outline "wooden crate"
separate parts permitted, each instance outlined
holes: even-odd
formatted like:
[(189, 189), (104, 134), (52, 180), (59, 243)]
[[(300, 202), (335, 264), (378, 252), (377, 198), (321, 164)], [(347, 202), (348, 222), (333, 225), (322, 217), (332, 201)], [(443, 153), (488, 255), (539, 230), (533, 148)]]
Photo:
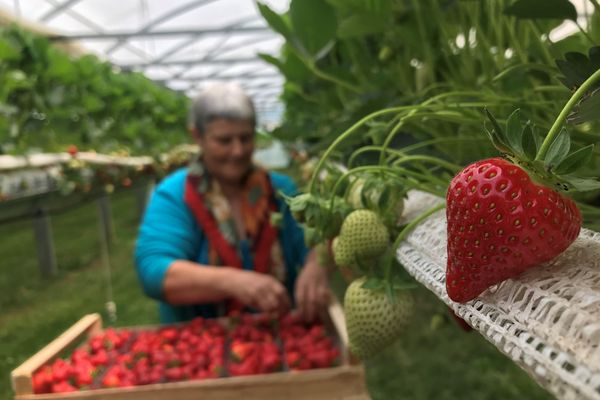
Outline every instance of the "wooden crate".
[(341, 365), (335, 367), (302, 371), (290, 371), (259, 375), (176, 382), (146, 385), (133, 387), (85, 390), (71, 393), (33, 394), (32, 376), (35, 371), (86, 337), (102, 331), (102, 322), (100, 314), (90, 314), (85, 316), (60, 336), (10, 373), (16, 400), (55, 400), (59, 399), (80, 400), (120, 399), (137, 400), (166, 400), (177, 399), (236, 400), (242, 398), (246, 400), (278, 399), (293, 400), (307, 399), (314, 400), (369, 400), (365, 384), (364, 367), (349, 354), (343, 310), (338, 302), (334, 300), (323, 317), (326, 326), (337, 336), (341, 352)]

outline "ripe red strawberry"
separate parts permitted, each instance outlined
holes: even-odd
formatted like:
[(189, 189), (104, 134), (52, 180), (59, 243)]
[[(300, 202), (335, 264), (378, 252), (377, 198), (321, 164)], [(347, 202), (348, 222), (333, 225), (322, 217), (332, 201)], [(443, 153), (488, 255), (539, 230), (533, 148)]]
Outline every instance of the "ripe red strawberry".
[(578, 236), (582, 221), (580, 213), (574, 202), (550, 188), (536, 184), (522, 168), (501, 158), (492, 158), (469, 165), (453, 179), (447, 193), (447, 231), (448, 235), (446, 285), (449, 297), (456, 302), (466, 302), (478, 296), (488, 287), (514, 277), (531, 267), (550, 260), (565, 250)]
[(78, 390), (68, 382), (66, 381), (61, 381), (53, 384), (52, 385), (52, 390), (51, 388), (52, 393), (63, 393), (74, 392)]
[(67, 148), (67, 153), (68, 153), (73, 157), (77, 156), (78, 150), (77, 146), (73, 145), (69, 145)]
[(53, 379), (53, 374), (52, 367), (45, 365), (33, 375), (33, 389), (35, 394), (50, 393), (52, 389)]

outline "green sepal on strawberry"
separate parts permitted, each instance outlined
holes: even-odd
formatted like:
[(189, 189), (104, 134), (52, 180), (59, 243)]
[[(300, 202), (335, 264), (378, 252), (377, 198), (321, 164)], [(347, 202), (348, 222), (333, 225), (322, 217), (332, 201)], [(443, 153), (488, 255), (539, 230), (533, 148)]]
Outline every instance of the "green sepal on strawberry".
[(390, 180), (385, 178), (378, 174), (367, 174), (353, 179), (350, 185), (346, 198), (349, 205), (355, 209), (368, 209), (373, 210), (382, 216), (384, 220), (389, 221), (393, 227), (401, 217), (404, 210), (404, 203), (407, 195), (405, 185), (399, 180)]
[(523, 127), (518, 110), (509, 117), (504, 130), (490, 113), (485, 110), (493, 126), (488, 133), (495, 147), (503, 153), (505, 158), (492, 158), (471, 164), (457, 174), (451, 182), (446, 195), (447, 237), (447, 255), (446, 285), (449, 298), (460, 303), (474, 299), (489, 287), (516, 276), (530, 268), (552, 259), (564, 251), (578, 236), (582, 221), (581, 215), (574, 201), (558, 192), (588, 190), (600, 187), (600, 182), (594, 179), (580, 178), (573, 174), (590, 159), (593, 146), (587, 146), (570, 153), (570, 139), (565, 127), (549, 142), (540, 140), (529, 121)]
[(308, 247), (312, 247), (325, 240), (332, 239), (337, 235), (346, 216), (351, 210), (350, 206), (340, 198), (336, 198), (336, 207), (331, 209), (329, 200), (321, 199), (314, 195), (309, 193), (304, 193), (293, 197), (289, 197), (281, 194), (288, 205), (291, 212), (295, 220), (303, 225), (305, 236), (305, 241)]

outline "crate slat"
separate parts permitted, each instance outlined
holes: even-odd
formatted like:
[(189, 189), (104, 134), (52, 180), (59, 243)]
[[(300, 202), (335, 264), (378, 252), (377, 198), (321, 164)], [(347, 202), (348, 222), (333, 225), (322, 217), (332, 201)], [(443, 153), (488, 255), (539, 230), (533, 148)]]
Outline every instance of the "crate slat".
[(250, 376), (210, 379), (202, 381), (189, 381), (139, 386), (128, 388), (100, 389), (60, 394), (26, 395), (15, 397), (19, 400), (102, 400), (106, 399), (117, 400), (165, 400), (169, 399), (188, 400), (203, 398), (214, 400), (252, 400), (275, 399), (298, 400), (310, 398), (312, 400), (338, 400), (357, 399), (362, 399), (367, 399), (364, 381), (364, 369), (359, 366), (343, 366), (339, 367), (304, 371), (284, 372)]

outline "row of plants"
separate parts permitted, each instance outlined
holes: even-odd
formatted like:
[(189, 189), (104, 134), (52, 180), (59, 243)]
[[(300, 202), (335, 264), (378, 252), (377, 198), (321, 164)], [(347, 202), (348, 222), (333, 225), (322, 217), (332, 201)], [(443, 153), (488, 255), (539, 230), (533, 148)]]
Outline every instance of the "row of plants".
[(116, 189), (132, 187), (138, 183), (146, 183), (150, 181), (157, 181), (175, 170), (186, 166), (199, 152), (199, 147), (191, 145), (183, 145), (175, 146), (168, 152), (144, 159), (136, 158), (130, 158), (130, 154), (126, 151), (113, 152), (108, 155), (112, 161), (106, 161), (106, 155), (99, 155), (93, 152), (80, 153), (75, 145), (70, 145), (67, 150), (70, 157), (34, 170), (28, 169), (5, 170), (4, 174), (0, 176), (0, 202), (18, 199), (29, 196), (33, 193), (39, 195), (39, 187), (48, 187), (47, 194), (51, 195), (56, 191), (65, 196), (75, 193), (87, 196), (94, 196), (113, 193)]
[(91, 54), (75, 56), (56, 46), (46, 38), (14, 26), (0, 27), (0, 154), (20, 154), (33, 151), (52, 152), (61, 151), (72, 144), (82, 149), (92, 149), (104, 153), (125, 149), (134, 154), (163, 153), (175, 145), (186, 142), (188, 138), (185, 131), (188, 105), (187, 97), (155, 83), (140, 73), (123, 71)]

